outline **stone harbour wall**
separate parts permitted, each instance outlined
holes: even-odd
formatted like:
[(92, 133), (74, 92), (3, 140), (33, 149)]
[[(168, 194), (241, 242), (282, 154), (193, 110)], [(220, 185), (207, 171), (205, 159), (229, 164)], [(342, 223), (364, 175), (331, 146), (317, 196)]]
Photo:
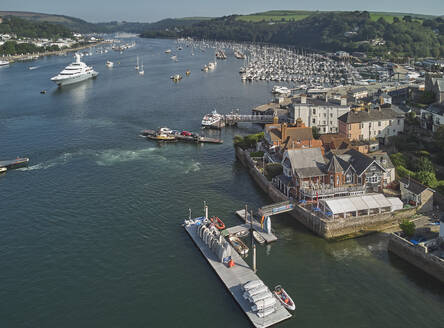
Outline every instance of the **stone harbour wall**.
[(416, 245), (394, 233), (392, 233), (389, 238), (388, 251), (398, 256), (413, 265), (421, 269), (432, 276), (444, 283), (444, 260), (434, 255), (427, 252), (427, 248), (421, 245)]
[[(401, 219), (410, 217), (416, 213), (416, 209), (401, 210), (394, 213), (387, 213), (353, 218), (329, 220), (315, 215), (311, 212), (304, 208), (296, 205), (293, 211), (288, 213), (313, 232), (321, 237), (329, 239), (357, 237), (358, 236), (385, 229), (398, 223)], [(249, 155), (248, 150), (243, 150), (236, 146), (235, 151), (236, 156), (244, 166), (248, 169), (251, 176), (262, 190), (275, 202), (279, 202), (287, 200), (286, 196), (283, 194), (257, 170)]]

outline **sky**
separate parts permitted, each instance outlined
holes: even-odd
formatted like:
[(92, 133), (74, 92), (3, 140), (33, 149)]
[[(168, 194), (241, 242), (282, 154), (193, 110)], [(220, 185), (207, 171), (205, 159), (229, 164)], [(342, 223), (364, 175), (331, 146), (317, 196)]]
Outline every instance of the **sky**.
[(29, 11), (72, 16), (92, 22), (102, 22), (115, 20), (120, 21), (124, 20), (128, 21), (151, 22), (166, 18), (173, 18), (197, 16), (207, 16), (214, 17), (235, 14), (246, 14), (276, 9), (303, 10), (357, 10), (380, 11), (426, 14), (444, 16), (444, 0), (365, 0), (312, 0), (308, 1), (294, 0), (183, 0), (51, 0), (19, 0), (5, 1), (1, 0), (0, 5), (0, 10), (15, 11)]

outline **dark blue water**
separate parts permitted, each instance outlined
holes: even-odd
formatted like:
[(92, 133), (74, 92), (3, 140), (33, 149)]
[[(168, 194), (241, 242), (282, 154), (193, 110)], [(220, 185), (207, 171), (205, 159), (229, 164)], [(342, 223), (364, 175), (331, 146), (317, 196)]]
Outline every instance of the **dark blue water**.
[[(241, 62), (232, 57), (225, 61), (219, 61), (216, 71), (204, 73), (199, 69), (214, 58), (214, 51), (198, 52), (192, 57), (188, 48), (178, 53), (179, 61), (174, 63), (163, 51), (175, 47), (173, 40), (139, 40), (136, 47), (121, 54), (113, 52), (83, 58), (100, 73), (97, 79), (59, 89), (48, 79), (72, 61), (71, 56), (47, 57), (31, 63), (19, 63), (0, 69), (0, 158), (31, 157), (29, 169), (12, 171), (0, 177), (0, 327), (208, 327), (248, 327), (249, 322), (180, 225), (191, 207), (195, 215), (201, 215), (202, 200), (209, 202), (210, 214), (217, 214), (229, 225), (240, 223), (232, 212), (247, 203), (254, 208), (271, 202), (254, 184), (246, 171), (235, 159), (231, 142), (233, 135), (257, 132), (258, 126), (248, 125), (209, 134), (224, 139), (224, 145), (167, 144), (160, 146), (138, 136), (140, 129), (163, 127), (199, 131), (201, 116), (215, 108), (222, 113), (237, 108), (247, 114), (254, 106), (270, 101), (271, 83), (242, 84), (237, 73)], [(444, 320), (444, 288), (440, 283), (396, 258), (388, 255), (384, 236), (379, 235), (343, 242), (329, 243), (313, 235), (289, 216), (281, 215), (272, 220), (280, 241), (270, 246), (260, 248), (258, 254), (258, 274), (270, 285), (283, 284), (298, 304), (294, 317), (280, 327), (441, 327)], [(137, 54), (144, 61), (145, 75), (140, 77), (134, 69)], [(170, 74), (184, 74), (187, 68), (193, 72), (179, 83), (170, 82)], [(114, 61), (115, 66), (112, 70), (105, 67), (106, 60)], [(49, 90), (44, 96), (38, 92), (43, 89)], [(28, 66), (40, 66), (35, 70), (28, 70)]]

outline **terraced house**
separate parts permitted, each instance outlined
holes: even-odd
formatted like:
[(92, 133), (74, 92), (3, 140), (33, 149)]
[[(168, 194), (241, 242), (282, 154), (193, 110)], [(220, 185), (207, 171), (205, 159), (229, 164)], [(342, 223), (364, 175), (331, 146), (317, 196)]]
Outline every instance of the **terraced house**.
[(377, 106), (373, 109), (367, 109), (360, 111), (351, 111), (342, 115), (338, 119), (339, 131), (339, 135), (347, 138), (353, 141), (360, 141), (377, 140), (382, 144), (386, 144), (388, 141), (388, 137), (395, 136), (404, 131), (404, 114), (400, 111), (394, 109), (389, 103), (388, 106)]

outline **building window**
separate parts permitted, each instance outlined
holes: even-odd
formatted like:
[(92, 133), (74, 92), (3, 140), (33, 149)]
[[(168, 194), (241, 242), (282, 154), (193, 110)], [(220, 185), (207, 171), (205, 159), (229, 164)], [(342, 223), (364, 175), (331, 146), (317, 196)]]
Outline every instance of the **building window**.
[(326, 113), (323, 113), (323, 114), (324, 119), (327, 115)]
[(352, 176), (349, 172), (346, 176), (346, 183), (352, 183)]
[(400, 125), (400, 119), (398, 119), (398, 125)]
[(324, 119), (323, 124), (326, 125), (326, 121)]
[(316, 112), (316, 109), (314, 108), (313, 107), (312, 112), (315, 116)]
[(330, 113), (330, 117), (332, 118), (333, 117), (333, 113)]
[(330, 175), (330, 184), (333, 185), (334, 181), (333, 175)]
[(389, 120), (389, 126), (393, 125), (392, 124), (392, 120)]
[(336, 184), (339, 185), (340, 181), (339, 183), (340, 179), (339, 175), (337, 175), (336, 180)]
[(314, 117), (312, 120), (313, 125), (314, 124), (316, 123), (316, 119)]
[(378, 121), (378, 126), (381, 126), (381, 121)]
[(351, 124), (348, 125), (348, 130), (351, 130)]

